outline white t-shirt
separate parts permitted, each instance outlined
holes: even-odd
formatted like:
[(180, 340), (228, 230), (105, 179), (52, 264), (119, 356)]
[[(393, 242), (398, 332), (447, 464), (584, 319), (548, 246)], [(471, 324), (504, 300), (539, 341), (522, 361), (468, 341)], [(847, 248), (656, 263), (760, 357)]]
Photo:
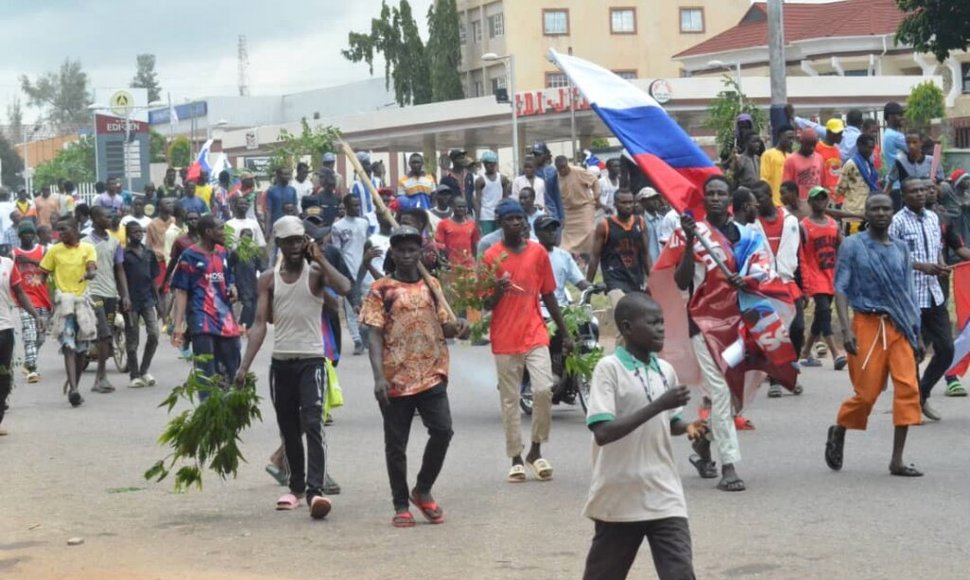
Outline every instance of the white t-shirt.
[(545, 182), (539, 175), (535, 175), (531, 184), (525, 175), (519, 175), (512, 181), (511, 188), (511, 197), (517, 201), (519, 194), (522, 188), (527, 187), (531, 187), (535, 192), (535, 203), (540, 206), (545, 203)]
[(362, 261), (365, 243), (368, 238), (369, 222), (364, 218), (347, 216), (335, 222), (332, 228), (332, 244), (339, 249), (347, 267), (355, 277), (358, 272)]
[[(382, 256), (372, 259), (371, 264), (378, 272), (384, 272), (384, 261), (390, 250), (390, 237), (379, 233), (374, 233), (369, 238), (372, 247), (382, 251)], [(374, 278), (369, 271), (362, 280), (362, 296), (366, 296), (372, 283), (374, 282)]]
[[(680, 409), (660, 413), (624, 437), (605, 446), (592, 445), (592, 481), (583, 515), (594, 520), (610, 522), (627, 522), (646, 521), (674, 517), (687, 517), (686, 502), (671, 445), (670, 421), (679, 417)], [(661, 396), (665, 391), (678, 385), (676, 373), (668, 362), (655, 358), (649, 366), (631, 355), (622, 347), (617, 347), (615, 354), (602, 358), (593, 372), (587, 419), (587, 425), (631, 415)]]
[[(11, 291), (11, 277), (15, 264), (10, 258), (4, 257), (0, 257), (0, 330), (14, 329), (14, 302)], [(19, 326), (19, 315), (17, 319)]]
[(670, 209), (663, 217), (657, 228), (657, 238), (661, 247), (662, 248), (670, 238), (674, 231), (680, 227), (680, 216), (675, 209)]
[(481, 176), (484, 181), (484, 185), (481, 195), (481, 212), (480, 219), (484, 221), (491, 221), (495, 220), (495, 208), (502, 199), (504, 191), (502, 175), (496, 171), (494, 179), (490, 179), (485, 173)]
[(263, 232), (256, 219), (247, 217), (243, 219), (233, 218), (226, 221), (226, 225), (232, 228), (234, 235), (238, 238), (243, 229), (250, 229), (253, 233), (253, 239), (257, 246), (262, 248), (266, 246), (266, 241)]
[(152, 218), (146, 216), (142, 216), (142, 218), (137, 218), (132, 215), (127, 215), (120, 220), (119, 225), (119, 229), (124, 229), (129, 222), (135, 221), (139, 223), (143, 228), (147, 228), (150, 223)]
[(600, 188), (600, 204), (611, 209), (615, 208), (615, 202), (614, 200), (615, 194), (619, 189), (619, 178), (617, 179), (617, 183), (613, 184), (607, 175), (603, 175), (599, 180)]
[(295, 179), (289, 183), (296, 190), (297, 198), (297, 208), (301, 207), (300, 203), (304, 197), (313, 193), (314, 187), (311, 179), (309, 176), (301, 183)]

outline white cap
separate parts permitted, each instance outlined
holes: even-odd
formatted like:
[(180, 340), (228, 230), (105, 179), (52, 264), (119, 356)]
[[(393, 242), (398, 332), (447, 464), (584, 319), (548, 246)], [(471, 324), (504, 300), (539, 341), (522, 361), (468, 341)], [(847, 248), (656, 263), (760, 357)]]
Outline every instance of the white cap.
[(305, 229), (302, 220), (295, 216), (283, 216), (274, 223), (272, 229), (274, 238), (282, 239), (290, 237), (300, 236), (301, 237), (305, 235)]
[(659, 192), (653, 188), (648, 186), (641, 189), (638, 193), (636, 197), (637, 200), (648, 199), (659, 196)]

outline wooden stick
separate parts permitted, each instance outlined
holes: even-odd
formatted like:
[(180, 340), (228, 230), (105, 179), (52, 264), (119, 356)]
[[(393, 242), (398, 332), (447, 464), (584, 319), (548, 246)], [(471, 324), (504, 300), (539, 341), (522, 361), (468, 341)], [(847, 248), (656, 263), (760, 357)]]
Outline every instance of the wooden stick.
[[(351, 163), (358, 178), (365, 186), (371, 194), (375, 207), (394, 228), (399, 226), (390, 211), (383, 202), (381, 197), (367, 174), (358, 160), (354, 151), (345, 141), (341, 140), (340, 145), (345, 155)], [(444, 307), (449, 317), (449, 322), (457, 322), (457, 317), (447, 301), (439, 285), (432, 283), (433, 278), (419, 258), (417, 266), (422, 277), (435, 296), (437, 302)]]

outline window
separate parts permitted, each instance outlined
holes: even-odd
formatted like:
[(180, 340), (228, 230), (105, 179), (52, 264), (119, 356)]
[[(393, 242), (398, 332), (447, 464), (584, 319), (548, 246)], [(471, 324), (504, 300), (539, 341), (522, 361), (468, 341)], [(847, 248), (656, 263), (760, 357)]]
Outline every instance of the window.
[(560, 88), (569, 86), (569, 81), (565, 74), (559, 73), (546, 73), (545, 77), (547, 82), (545, 82), (546, 88)]
[(480, 20), (475, 20), (471, 22), (472, 34), (472, 42), (477, 44), (482, 42), (482, 25)]
[(704, 12), (703, 8), (680, 8), (680, 33), (701, 33), (705, 32), (704, 16)]
[(569, 35), (569, 14), (568, 10), (554, 9), (543, 10), (543, 34), (548, 36), (565, 35)]
[(502, 76), (502, 77), (491, 78), (491, 93), (494, 94), (500, 89), (506, 88), (507, 80), (506, 82), (506, 77)]
[(612, 34), (636, 34), (637, 30), (636, 23), (636, 8), (610, 8), (610, 22)]
[(963, 94), (970, 94), (970, 62), (966, 62), (961, 64), (962, 81), (961, 85)]
[(464, 22), (459, 22), (459, 32), (460, 44), (465, 46), (467, 39), (467, 33), (466, 26)]
[(484, 96), (484, 86), (482, 81), (476, 80), (474, 83), (474, 96), (479, 97)]
[(620, 77), (626, 80), (634, 80), (638, 78), (636, 70), (615, 70), (611, 72), (613, 72)]
[(489, 38), (494, 38), (504, 36), (504, 15), (500, 13), (488, 17)]

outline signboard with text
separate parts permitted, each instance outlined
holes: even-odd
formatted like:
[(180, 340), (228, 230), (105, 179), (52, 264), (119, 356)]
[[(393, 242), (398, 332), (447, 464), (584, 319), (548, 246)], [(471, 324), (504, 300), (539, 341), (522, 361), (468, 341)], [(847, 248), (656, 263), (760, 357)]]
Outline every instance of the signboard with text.
[(120, 178), (125, 189), (130, 178), (132, 191), (141, 191), (149, 180), (150, 162), (150, 148), (149, 127), (147, 123), (121, 118), (108, 114), (95, 114), (95, 125), (97, 169), (97, 179), (101, 182), (113, 177)]
[(561, 87), (518, 93), (515, 96), (518, 117), (526, 117), (556, 113), (569, 112), (571, 102), (575, 111), (585, 111), (590, 109), (589, 103), (577, 89), (573, 89), (574, 98), (570, 100), (569, 88)]

